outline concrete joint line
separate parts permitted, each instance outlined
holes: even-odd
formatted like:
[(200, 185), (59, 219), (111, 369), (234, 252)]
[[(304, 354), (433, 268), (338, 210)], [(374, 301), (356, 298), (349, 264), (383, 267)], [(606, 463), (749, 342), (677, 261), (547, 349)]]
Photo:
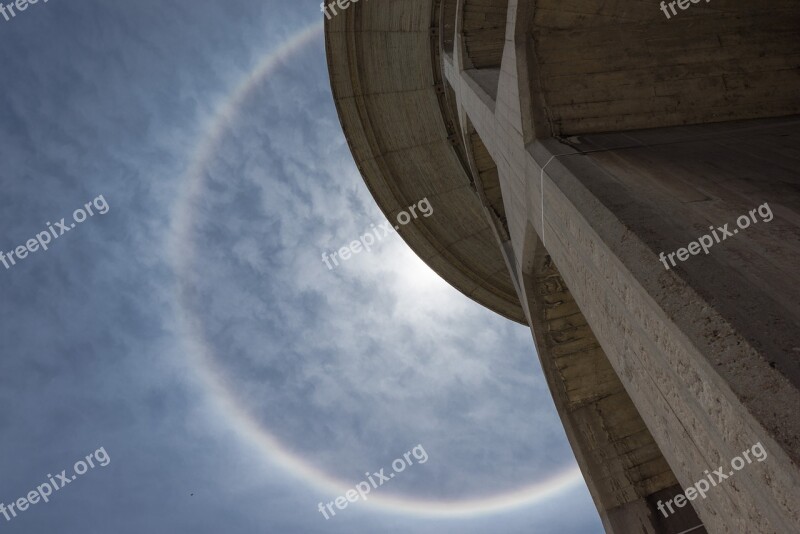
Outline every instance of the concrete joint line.
[(586, 151), (578, 151), (571, 153), (556, 155), (552, 155), (543, 167), (542, 167), (540, 175), (540, 197), (541, 219), (542, 236), (541, 236), (543, 245), (546, 245), (544, 233), (544, 189), (543, 182), (545, 170), (547, 167), (554, 159), (567, 156), (581, 155), (585, 155), (600, 152), (604, 152), (632, 148), (649, 148), (651, 145), (644, 143), (636, 145), (623, 145), (615, 147), (605, 148)]
[(552, 160), (558, 156), (554, 155), (550, 157), (550, 158), (542, 168), (540, 175), (540, 198), (541, 224), (542, 242), (545, 246), (545, 238), (544, 215), (544, 196), (543, 179), (545, 170)]

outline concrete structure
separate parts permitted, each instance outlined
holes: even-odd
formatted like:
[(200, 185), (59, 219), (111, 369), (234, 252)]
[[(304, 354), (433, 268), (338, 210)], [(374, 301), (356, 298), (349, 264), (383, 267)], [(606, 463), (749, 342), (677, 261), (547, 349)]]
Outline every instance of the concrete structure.
[[(399, 230), (419, 256), (461, 292), (510, 319), (530, 325), (555, 403), (608, 533), (677, 533), (703, 524), (691, 532), (800, 533), (800, 65), (800, 4), (796, 0), (672, 2), (677, 12), (668, 19), (655, 2), (591, 2), (587, 0), (374, 0), (356, 3), (326, 22), (326, 43), (335, 102), (355, 160), (378, 204), (388, 217), (427, 195), (436, 213)], [(656, 508), (721, 466), (727, 475), (733, 458), (761, 442), (769, 458), (750, 464), (667, 517)], [(666, 270), (659, 254), (674, 252), (726, 223), (737, 233)], [(738, 230), (736, 220), (766, 202), (774, 217)]]

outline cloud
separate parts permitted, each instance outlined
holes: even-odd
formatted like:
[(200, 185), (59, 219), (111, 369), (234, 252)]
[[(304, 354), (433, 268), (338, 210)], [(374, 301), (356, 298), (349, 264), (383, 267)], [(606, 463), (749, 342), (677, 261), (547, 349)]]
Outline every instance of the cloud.
[[(383, 220), (353, 164), (334, 111), (320, 39), (291, 58), (252, 95), (204, 170), (204, 193), (195, 210), (190, 242), (172, 250), (169, 232), (191, 160), (215, 112), (261, 57), (320, 15), (315, 5), (248, 0), (166, 3), (149, 0), (125, 4), (88, 0), (80, 3), (51, 2), (0, 28), (0, 54), (7, 105), (1, 110), (0, 248), (8, 250), (102, 193), (111, 211), (92, 218), (51, 247), (7, 271), (0, 268), (0, 403), (0, 427), (7, 438), (0, 446), (0, 503), (21, 497), (47, 474), (64, 468), (103, 445), (113, 462), (58, 493), (58, 498), (3, 526), (9, 532), (254, 532), (267, 526), (275, 532), (437, 532), (443, 524), (356, 507), (332, 524), (316, 516), (316, 501), (327, 497), (310, 481), (298, 482), (242, 438), (197, 373), (179, 319), (185, 311), (175, 289), (182, 286), (207, 342), (214, 348), (214, 363), (245, 411), (308, 462), (341, 479), (356, 481), (422, 442), (431, 460), (403, 474), (385, 492), (434, 498), (483, 495), (514, 489), (573, 464), (536, 364), (529, 333), (469, 301), (436, 277), (395, 235), (330, 272), (321, 260), (322, 252), (341, 247)], [(596, 527), (596, 513), (580, 488), (560, 505), (580, 508), (561, 530)], [(541, 508), (494, 517), (507, 533), (548, 516)], [(195, 250), (187, 272), (174, 272), (170, 254)], [(459, 532), (484, 532), (484, 523), (453, 522)]]
[[(217, 150), (204, 175), (204, 192), (196, 203), (192, 238), (197, 252), (184, 284), (191, 289), (191, 309), (201, 322), (217, 366), (236, 389), (240, 404), (260, 425), (321, 468), (346, 479), (421, 441), (439, 453), (439, 460), (426, 466), (427, 476), (408, 477), (409, 490), (437, 498), (482, 495), (511, 490), (574, 465), (546, 391), (535, 372), (533, 344), (526, 330), (486, 311), (447, 285), (410, 252), (397, 234), (385, 238), (370, 252), (357, 255), (330, 271), (320, 258), (323, 251), (337, 250), (383, 221), (353, 165), (337, 155), (328, 167), (317, 154), (333, 144), (346, 151), (328, 106), (311, 107), (307, 102), (324, 102), (328, 93), (320, 89), (294, 105), (273, 97), (290, 91), (281, 72), (253, 95)], [(324, 68), (319, 57), (303, 56), (296, 61), (308, 63), (292, 72), (291, 83), (308, 87), (299, 71), (314, 73)], [(527, 380), (513, 379), (524, 361), (529, 361)]]

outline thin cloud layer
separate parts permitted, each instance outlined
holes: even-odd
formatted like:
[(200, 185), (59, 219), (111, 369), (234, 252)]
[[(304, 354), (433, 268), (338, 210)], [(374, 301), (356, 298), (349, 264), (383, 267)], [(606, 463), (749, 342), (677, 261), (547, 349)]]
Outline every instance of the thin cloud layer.
[[(0, 521), (7, 532), (326, 532), (529, 532), (599, 532), (598, 518), (584, 486), (578, 485), (549, 499), (546, 506), (530, 506), (482, 518), (435, 520), (358, 504), (327, 523), (316, 510), (317, 502), (337, 497), (277, 462), (249, 440), (205, 383), (192, 348), (199, 342), (209, 349), (216, 376), (260, 431), (269, 431), (296, 457), (336, 479), (354, 484), (420, 442), (431, 457), (379, 490), (389, 495), (442, 500), (487, 496), (514, 490), (575, 466), (540, 372), (529, 333), (473, 303), (438, 279), (395, 234), (329, 272), (320, 254), (342, 247), (383, 220), (356, 171), (331, 101), (321, 38), (294, 54), (250, 95), (202, 170), (201, 194), (193, 205), (190, 241), (176, 243), (169, 234), (194, 156), (218, 110), (260, 59), (321, 16), (314, 5), (254, 1), (112, 4), (88, 0), (80, 3), (50, 2), (9, 23), (0, 21), (0, 59), (6, 92), (1, 114), (0, 248), (7, 249), (102, 193), (111, 210), (8, 272), (0, 268), (0, 400), (5, 408), (0, 413), (0, 502), (7, 503), (101, 446), (112, 460), (10, 522)], [(190, 317), (203, 335), (188, 340), (182, 320)], [(174, 255), (191, 259), (176, 272)]]

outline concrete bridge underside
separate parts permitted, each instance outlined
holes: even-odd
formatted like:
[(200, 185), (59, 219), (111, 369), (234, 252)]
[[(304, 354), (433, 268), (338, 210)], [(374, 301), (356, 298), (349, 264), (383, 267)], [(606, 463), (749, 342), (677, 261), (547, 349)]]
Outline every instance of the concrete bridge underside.
[[(677, 533), (702, 524), (707, 532), (800, 532), (800, 270), (800, 20), (800, 3), (784, 0), (749, 5), (723, 0), (696, 3), (667, 19), (656, 3), (495, 0), (386, 0), (354, 4), (327, 23), (326, 36), (332, 87), (346, 136), (365, 181), (388, 217), (426, 195), (435, 206), (436, 216), (416, 221), (399, 232), (424, 261), (466, 295), (509, 318), (529, 325), (556, 405), (607, 532)], [(760, 441), (769, 454), (665, 519), (655, 503), (668, 500)], [(667, 270), (658, 255), (672, 252), (767, 202), (774, 216)]]

